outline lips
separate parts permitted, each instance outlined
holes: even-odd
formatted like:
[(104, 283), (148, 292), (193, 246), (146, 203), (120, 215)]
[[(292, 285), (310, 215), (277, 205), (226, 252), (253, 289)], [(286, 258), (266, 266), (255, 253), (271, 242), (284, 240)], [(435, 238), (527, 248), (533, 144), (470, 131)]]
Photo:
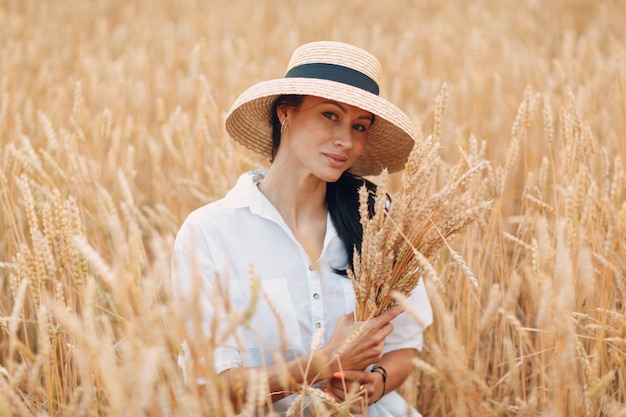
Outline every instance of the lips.
[(324, 153), (325, 158), (329, 161), (330, 165), (336, 168), (339, 168), (345, 165), (345, 164), (348, 159), (344, 156), (336, 154), (332, 154)]

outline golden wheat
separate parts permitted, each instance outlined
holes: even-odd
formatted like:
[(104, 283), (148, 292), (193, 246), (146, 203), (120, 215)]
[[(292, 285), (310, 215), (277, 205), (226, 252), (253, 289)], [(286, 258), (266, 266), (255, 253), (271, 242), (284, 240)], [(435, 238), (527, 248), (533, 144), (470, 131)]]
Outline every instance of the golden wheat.
[[(417, 285), (425, 270), (429, 279), (437, 279), (437, 274), (431, 266), (440, 257), (440, 248), (447, 247), (452, 258), (474, 286), (479, 286), (476, 278), (461, 256), (447, 242), (465, 227), (481, 217), (491, 204), (479, 200), (480, 196), (473, 196), (470, 185), (472, 181), (487, 165), (485, 161), (478, 161), (462, 173), (460, 164), (449, 168), (450, 177), (443, 180), (443, 188), (430, 196), (422, 191), (430, 187), (430, 182), (439, 166), (433, 154), (439, 147), (437, 139), (428, 138), (415, 144), (402, 177), (403, 188), (393, 197), (391, 206), (387, 208), (387, 173), (383, 170), (375, 197), (374, 214), (370, 219), (368, 211), (369, 194), (364, 186), (360, 191), (360, 212), (363, 235), (361, 254), (355, 253), (354, 270), (348, 271), (356, 295), (355, 320), (366, 320), (379, 314), (395, 303), (392, 293), (396, 291), (409, 295)], [(435, 125), (441, 124), (445, 108), (446, 86), (440, 91), (435, 118)]]
[[(159, 0), (148, 7), (139, 1), (5, 1), (0, 7), (0, 368), (0, 415), (155, 416), (234, 415), (234, 409), (209, 359), (216, 340), (196, 340), (189, 345), (193, 359), (207, 355), (189, 375), (209, 377), (205, 388), (185, 383), (176, 361), (188, 320), (200, 323), (197, 310), (180, 308), (171, 301), (168, 254), (180, 220), (193, 209), (226, 193), (243, 170), (265, 163), (228, 140), (223, 124), (224, 116), (237, 94), (254, 82), (280, 76), (291, 51), (302, 42), (325, 38), (352, 42), (373, 52), (383, 64), (383, 94), (408, 112), (418, 127), (421, 148), (404, 172), (419, 176), (412, 190), (398, 175), (387, 178), (388, 193), (410, 192), (416, 202), (425, 203), (449, 182), (486, 160), (489, 164), (466, 184), (469, 200), (462, 200), (447, 228), (456, 228), (478, 197), (493, 199), (493, 209), (457, 234), (421, 272), (439, 279), (424, 281), (433, 303), (435, 322), (425, 333), (425, 348), (402, 392), (428, 416), (626, 416), (626, 304), (626, 190), (624, 134), (626, 130), (626, 3), (587, 0), (440, 2), (302, 2)], [(252, 311), (232, 312), (226, 300), (214, 300), (229, 322), (221, 338), (236, 332)], [(304, 385), (300, 393), (311, 396), (321, 415), (337, 413), (338, 406)], [(262, 374), (250, 386), (249, 408), (257, 407), (265, 390)], [(420, 219), (444, 227), (433, 211), (450, 196), (442, 192)], [(397, 246), (404, 238), (395, 228), (388, 235), (389, 245)], [(408, 214), (394, 196), (392, 205), (401, 219)], [(424, 236), (432, 243), (441, 237), (435, 232)]]

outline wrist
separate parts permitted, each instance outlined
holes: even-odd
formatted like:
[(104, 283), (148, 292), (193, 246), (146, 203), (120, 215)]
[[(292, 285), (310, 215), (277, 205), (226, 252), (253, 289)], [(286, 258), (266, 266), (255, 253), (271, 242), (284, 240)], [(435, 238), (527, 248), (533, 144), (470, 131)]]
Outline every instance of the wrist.
[(375, 403), (379, 401), (386, 393), (386, 388), (387, 372), (385, 368), (379, 365), (375, 365), (371, 368), (370, 372), (379, 374), (381, 376), (382, 384), (382, 390), (380, 396), (373, 402)]
[(318, 379), (327, 379), (331, 377), (333, 373), (338, 370), (337, 362), (334, 358), (332, 353), (327, 350), (325, 346), (321, 348), (312, 352), (311, 364), (310, 364), (312, 368), (315, 372), (312, 374), (319, 375)]

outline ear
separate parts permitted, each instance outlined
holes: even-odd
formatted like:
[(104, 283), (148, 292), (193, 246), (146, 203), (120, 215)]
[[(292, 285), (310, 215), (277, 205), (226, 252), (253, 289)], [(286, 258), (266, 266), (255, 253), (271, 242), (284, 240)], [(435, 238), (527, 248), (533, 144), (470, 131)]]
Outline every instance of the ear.
[(284, 120), (287, 116), (289, 108), (289, 106), (285, 103), (280, 103), (276, 108), (276, 112), (279, 120)]

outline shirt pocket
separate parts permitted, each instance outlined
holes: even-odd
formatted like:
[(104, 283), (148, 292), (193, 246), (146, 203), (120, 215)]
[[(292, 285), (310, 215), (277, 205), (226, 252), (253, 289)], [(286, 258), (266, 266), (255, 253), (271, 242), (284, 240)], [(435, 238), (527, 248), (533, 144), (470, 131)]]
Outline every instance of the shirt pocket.
[(242, 350), (254, 348), (268, 352), (273, 351), (283, 352), (296, 350), (301, 351), (302, 341), (296, 313), (296, 309), (291, 296), (286, 279), (264, 279), (259, 281), (261, 287), (253, 293), (250, 280), (234, 280), (230, 282), (230, 299), (234, 308), (241, 312), (252, 311), (252, 315), (248, 320), (248, 325), (239, 326), (238, 331), (243, 338)]

